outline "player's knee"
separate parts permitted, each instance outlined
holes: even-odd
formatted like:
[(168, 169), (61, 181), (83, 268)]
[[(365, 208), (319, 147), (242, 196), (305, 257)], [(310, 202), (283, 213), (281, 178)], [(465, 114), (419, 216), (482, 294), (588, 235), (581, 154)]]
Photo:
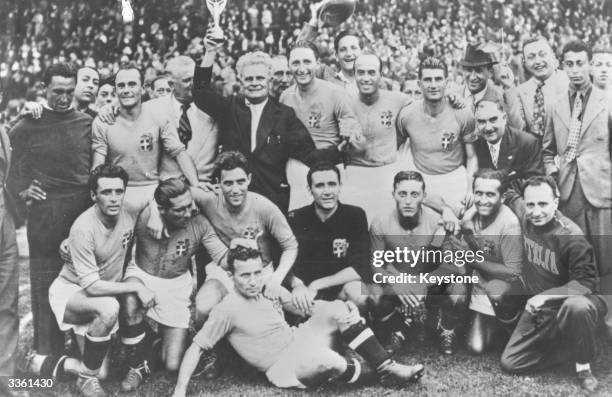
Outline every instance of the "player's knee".
[(592, 310), (593, 306), (589, 299), (584, 296), (571, 296), (565, 300), (560, 309), (559, 317), (565, 314), (569, 314), (573, 316), (585, 316)]
[(360, 309), (364, 309), (367, 305), (368, 299), (368, 295), (366, 291), (362, 291), (362, 283), (359, 281), (353, 281), (355, 282), (350, 282), (344, 285), (342, 292), (342, 295), (349, 301), (353, 302)]
[(118, 301), (114, 298), (108, 297), (103, 297), (98, 300), (96, 308), (97, 319), (105, 326), (110, 329), (114, 326), (118, 319), (120, 306)]
[(139, 315), (142, 309), (139, 298), (134, 294), (126, 294), (121, 303), (122, 311), (122, 315), (128, 319), (134, 318)]

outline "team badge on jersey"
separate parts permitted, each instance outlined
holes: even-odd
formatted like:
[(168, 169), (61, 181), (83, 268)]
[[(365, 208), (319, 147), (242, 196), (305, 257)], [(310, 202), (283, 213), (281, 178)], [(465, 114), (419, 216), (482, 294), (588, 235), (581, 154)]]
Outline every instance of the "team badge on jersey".
[(321, 115), (321, 111), (317, 111), (311, 110), (308, 117), (308, 123), (310, 128), (320, 128)]
[(450, 151), (453, 143), (455, 139), (455, 134), (452, 132), (446, 132), (446, 131), (442, 133), (441, 143), (443, 151)]
[(342, 258), (346, 257), (349, 245), (348, 241), (345, 239), (334, 239), (332, 245), (333, 254), (338, 258)]
[(243, 231), (243, 237), (249, 239), (257, 239), (262, 233), (263, 235), (263, 231), (261, 230), (256, 226), (247, 226)]
[(483, 253), (488, 256), (492, 256), (495, 255), (495, 242), (491, 240), (484, 240), (484, 242)]
[(131, 230), (129, 230), (122, 234), (122, 247), (125, 248), (129, 245), (133, 237), (133, 231)]
[(380, 119), (381, 125), (387, 128), (390, 128), (392, 124), (393, 113), (389, 110), (380, 113)]
[(140, 136), (139, 142), (139, 146), (142, 151), (152, 151), (153, 149), (153, 135), (149, 133), (145, 133)]
[(176, 246), (176, 251), (175, 251), (177, 256), (185, 256), (189, 252), (190, 246), (190, 242), (189, 238), (184, 240), (178, 240)]

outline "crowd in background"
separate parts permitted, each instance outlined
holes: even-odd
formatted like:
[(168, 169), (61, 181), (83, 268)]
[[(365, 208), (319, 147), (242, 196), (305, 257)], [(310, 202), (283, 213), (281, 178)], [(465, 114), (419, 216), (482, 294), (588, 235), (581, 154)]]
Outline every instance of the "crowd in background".
[[(34, 100), (41, 95), (42, 88), (37, 84), (45, 66), (64, 60), (97, 67), (102, 78), (112, 75), (121, 63), (134, 60), (145, 73), (145, 80), (149, 81), (162, 72), (166, 59), (186, 52), (196, 57), (202, 52), (201, 39), (211, 18), (204, 0), (132, 0), (135, 17), (132, 23), (124, 24), (121, 15), (121, 0), (105, 0), (76, 2), (67, 0), (21, 0), (0, 2), (0, 110), (5, 110), (11, 99), (20, 99), (10, 103), (9, 114), (16, 112), (24, 100)], [(453, 71), (468, 42), (497, 43), (493, 46), (497, 58), (510, 66), (517, 81), (524, 81), (524, 73), (520, 61), (520, 50), (523, 39), (536, 33), (545, 36), (557, 52), (567, 41), (581, 39), (594, 46), (609, 46), (612, 2), (607, 0), (358, 0), (355, 15), (339, 28), (322, 28), (318, 39), (322, 62), (333, 65), (333, 38), (340, 29), (352, 29), (364, 38), (365, 47), (378, 55), (384, 62), (383, 75), (399, 83), (414, 76), (420, 57), (427, 55), (442, 56), (451, 68), (451, 75), (460, 83), (461, 76)], [(225, 51), (218, 58), (215, 70), (217, 84), (228, 94), (235, 83), (234, 65), (239, 55), (258, 48), (272, 54), (285, 54), (310, 16), (309, 0), (229, 0), (221, 21), (227, 40)]]

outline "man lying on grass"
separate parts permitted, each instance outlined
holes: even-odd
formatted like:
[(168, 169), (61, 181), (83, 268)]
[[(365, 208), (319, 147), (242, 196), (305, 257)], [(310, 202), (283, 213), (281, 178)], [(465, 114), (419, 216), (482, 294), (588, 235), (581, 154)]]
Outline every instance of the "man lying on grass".
[(254, 240), (238, 239), (232, 241), (227, 261), (234, 282), (235, 290), (228, 294), (214, 309), (186, 352), (180, 368), (173, 397), (185, 396), (189, 380), (202, 354), (208, 354), (219, 340), (225, 336), (241, 357), (252, 366), (265, 373), (269, 381), (277, 387), (288, 388), (304, 388), (318, 385), (331, 379), (352, 383), (364, 378), (368, 372), (359, 361), (346, 359), (330, 348), (332, 336), (338, 331), (348, 346), (360, 354), (371, 367), (375, 369), (383, 385), (394, 386), (416, 381), (423, 375), (424, 367), (420, 364), (411, 366), (400, 364), (392, 360), (360, 316), (356, 306), (350, 302), (334, 301), (315, 301), (310, 319), (297, 328), (289, 326), (283, 317), (283, 308), (294, 311), (290, 293), (284, 290), (279, 299), (271, 300), (262, 295), (264, 277), (261, 255)]

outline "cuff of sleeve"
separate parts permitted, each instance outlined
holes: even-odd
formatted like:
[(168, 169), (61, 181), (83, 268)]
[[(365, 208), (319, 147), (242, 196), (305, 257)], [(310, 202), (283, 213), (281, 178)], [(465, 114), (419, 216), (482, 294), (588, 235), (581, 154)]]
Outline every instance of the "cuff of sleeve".
[(96, 273), (92, 273), (84, 276), (79, 279), (79, 285), (84, 289), (88, 288), (90, 286), (95, 282), (99, 280), (100, 280), (99, 275), (97, 272)]
[(168, 155), (173, 158), (176, 158), (181, 152), (186, 151), (185, 147), (183, 146), (173, 149), (168, 151)]

